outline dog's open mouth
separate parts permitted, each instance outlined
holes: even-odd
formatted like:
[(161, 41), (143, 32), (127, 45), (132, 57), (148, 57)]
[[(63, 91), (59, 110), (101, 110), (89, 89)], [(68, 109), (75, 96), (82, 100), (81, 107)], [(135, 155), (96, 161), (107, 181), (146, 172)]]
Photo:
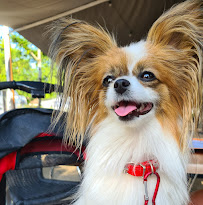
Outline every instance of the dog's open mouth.
[(139, 117), (140, 115), (144, 115), (151, 111), (151, 110), (153, 107), (153, 103), (148, 102), (142, 103), (127, 101), (121, 101), (116, 104), (116, 105), (112, 107), (115, 112), (119, 117), (120, 120), (124, 120), (125, 121), (133, 119), (135, 117)]

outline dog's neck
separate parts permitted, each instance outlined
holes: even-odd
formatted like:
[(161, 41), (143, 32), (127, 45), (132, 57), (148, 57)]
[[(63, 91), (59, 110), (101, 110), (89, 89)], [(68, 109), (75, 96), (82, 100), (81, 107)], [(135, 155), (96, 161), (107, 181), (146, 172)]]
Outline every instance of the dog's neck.
[[(115, 204), (122, 205), (126, 204), (130, 205), (137, 204), (144, 204), (144, 191), (142, 178), (134, 177), (123, 173), (124, 168), (128, 162), (133, 162), (136, 164), (151, 159), (157, 159), (160, 165), (159, 170), (161, 181), (159, 192), (157, 196), (157, 204), (173, 205), (181, 205), (188, 200), (187, 196), (186, 177), (186, 163), (187, 159), (186, 155), (182, 155), (179, 151), (177, 144), (173, 137), (163, 131), (161, 125), (156, 119), (146, 124), (144, 128), (137, 130), (123, 126), (121, 126), (107, 118), (98, 127), (87, 148), (87, 161), (85, 167), (85, 176), (81, 188), (81, 193), (88, 198), (82, 198), (86, 200), (88, 205), (95, 204)], [(149, 197), (153, 196), (156, 180), (154, 177), (150, 177), (148, 181)], [(90, 184), (94, 184), (94, 186), (90, 188)], [(99, 198), (95, 198), (95, 196), (102, 196)], [(167, 189), (163, 188), (167, 185)], [(180, 186), (180, 190), (176, 188)]]

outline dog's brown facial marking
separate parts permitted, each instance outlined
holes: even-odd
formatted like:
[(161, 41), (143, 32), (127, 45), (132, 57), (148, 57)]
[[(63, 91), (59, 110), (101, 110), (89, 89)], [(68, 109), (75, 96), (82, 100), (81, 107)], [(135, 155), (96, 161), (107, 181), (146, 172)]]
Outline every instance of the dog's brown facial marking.
[(97, 124), (106, 118), (108, 114), (108, 111), (105, 104), (106, 94), (109, 84), (117, 78), (121, 76), (128, 75), (128, 64), (126, 54), (120, 48), (116, 47), (114, 49), (110, 50), (103, 55), (98, 58), (97, 65), (97, 73), (95, 76), (96, 82), (94, 82), (101, 86), (100, 87), (97, 91), (99, 93), (97, 114), (93, 123), (93, 126)]

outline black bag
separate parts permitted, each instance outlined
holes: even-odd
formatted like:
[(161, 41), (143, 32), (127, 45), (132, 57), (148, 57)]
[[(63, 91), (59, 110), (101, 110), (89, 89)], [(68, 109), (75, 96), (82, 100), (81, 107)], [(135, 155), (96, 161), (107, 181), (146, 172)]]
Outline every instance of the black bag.
[[(63, 145), (62, 141), (63, 135), (63, 130), (60, 130), (60, 123), (51, 132), (49, 131), (53, 109), (38, 109), (24, 108), (22, 109), (16, 109), (0, 115), (0, 159), (1, 159), (11, 153), (17, 152), (16, 159), (15, 170), (8, 171), (6, 174), (6, 180), (10, 196), (14, 205), (19, 205), (60, 204), (67, 204), (71, 201), (60, 201), (60, 200), (71, 196), (75, 193), (79, 183), (78, 181), (61, 181), (46, 179), (42, 177), (42, 167), (60, 165), (77, 165), (82, 163), (83, 159), (78, 151), (74, 148)], [(42, 156), (47, 155), (42, 161)], [(4, 180), (2, 182), (3, 186), (5, 186)], [(1, 199), (0, 204), (5, 204), (1, 203), (3, 199)]]

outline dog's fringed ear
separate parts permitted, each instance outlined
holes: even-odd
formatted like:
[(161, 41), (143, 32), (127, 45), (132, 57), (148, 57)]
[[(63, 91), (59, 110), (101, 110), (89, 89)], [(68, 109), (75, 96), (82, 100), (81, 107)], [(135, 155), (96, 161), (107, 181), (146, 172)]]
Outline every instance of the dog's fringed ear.
[(178, 49), (183, 49), (189, 46), (193, 47), (194, 43), (202, 44), (202, 26), (203, 10), (202, 12), (203, 0), (188, 0), (172, 8), (165, 13), (160, 17), (158, 19), (153, 25), (148, 34), (147, 40), (148, 40), (156, 44), (166, 45), (170, 45)]
[(64, 62), (70, 60), (75, 63), (80, 62), (83, 55), (83, 60), (89, 57), (95, 57), (105, 52), (110, 48), (116, 44), (114, 40), (110, 34), (106, 31), (100, 27), (97, 28), (83, 21), (72, 19), (64, 19), (54, 22), (50, 31), (52, 34), (52, 43), (50, 47), (50, 52), (49, 52), (51, 56), (56, 62), (59, 66), (62, 64), (67, 64)]
[(100, 27), (96, 27), (82, 21), (71, 19), (63, 19), (55, 23), (50, 30), (52, 34), (52, 43), (50, 47), (50, 55), (59, 68), (58, 75), (59, 83), (63, 88), (63, 93), (61, 97), (60, 108), (59, 114), (55, 116), (53, 123), (57, 123), (57, 122), (66, 110), (66, 108), (68, 103), (68, 112), (65, 130), (65, 139), (69, 144), (73, 144), (79, 147), (81, 146), (83, 139), (89, 129), (92, 120), (97, 109), (99, 96), (99, 89), (98, 84), (95, 80), (98, 73), (96, 66), (98, 57), (105, 54), (110, 49), (117, 46), (113, 37), (106, 31)]
[(194, 135), (197, 130), (197, 126), (202, 107), (202, 92), (203, 52), (203, 0), (188, 0), (172, 8), (161, 16), (153, 25), (148, 34), (147, 41), (152, 45), (164, 51), (168, 51), (168, 58), (163, 59), (164, 64), (168, 67), (169, 72), (173, 73), (174, 82), (179, 82), (178, 86), (176, 86), (176, 99), (178, 105), (183, 105), (180, 110), (180, 114), (183, 120), (182, 134), (183, 144), (183, 148), (187, 140), (186, 136), (190, 133)]

